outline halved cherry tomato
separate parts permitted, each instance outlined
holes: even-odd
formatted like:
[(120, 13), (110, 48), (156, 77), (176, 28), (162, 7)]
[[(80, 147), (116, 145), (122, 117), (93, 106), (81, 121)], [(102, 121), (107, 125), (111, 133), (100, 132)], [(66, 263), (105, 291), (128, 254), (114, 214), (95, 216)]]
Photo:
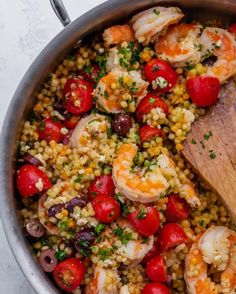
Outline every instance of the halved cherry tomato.
[(55, 268), (53, 272), (53, 276), (55, 281), (59, 287), (65, 291), (70, 292), (74, 291), (80, 284), (84, 276), (85, 272), (85, 267), (84, 265), (79, 259), (75, 258), (69, 258), (59, 263)]
[(163, 256), (159, 255), (148, 261), (146, 267), (146, 274), (151, 281), (156, 282), (164, 282), (164, 283), (168, 281), (167, 269), (166, 267), (165, 260)]
[(190, 214), (189, 210), (189, 206), (185, 199), (181, 198), (178, 194), (171, 193), (168, 197), (167, 207), (166, 212), (166, 218), (168, 222), (176, 222), (181, 221), (187, 218), (188, 218), (189, 214)]
[(81, 69), (80, 75), (88, 82), (94, 87), (95, 87), (97, 83), (99, 78), (99, 73), (100, 75), (101, 71), (100, 67), (96, 64), (93, 64), (89, 66), (82, 70)]
[(232, 23), (229, 27), (229, 29), (228, 29), (231, 33), (236, 34), (236, 23)]
[(147, 63), (144, 68), (144, 73), (147, 79), (151, 84), (152, 82), (153, 89), (157, 90), (158, 92), (163, 93), (167, 92), (173, 88), (176, 84), (178, 79), (178, 75), (168, 62), (155, 58), (154, 58)]
[(66, 118), (64, 122), (65, 127), (71, 130), (72, 129), (74, 129), (77, 125), (78, 121), (79, 123), (80, 117), (81, 116), (79, 116), (68, 114), (66, 117)]
[(64, 87), (63, 91), (63, 95), (65, 99), (64, 104), (64, 106), (67, 110), (69, 112), (76, 115), (89, 111), (92, 108), (93, 104), (92, 92), (92, 88), (89, 83), (81, 78), (72, 78), (67, 81), (67, 82)]
[(160, 283), (148, 283), (150, 284), (146, 284), (142, 291), (142, 294), (171, 294), (171, 293), (168, 288), (164, 285)]
[(160, 224), (159, 214), (156, 208), (152, 207), (146, 207), (148, 208), (143, 208), (138, 211), (133, 212), (129, 214), (128, 219), (133, 226), (138, 232), (139, 234), (144, 236), (147, 237), (155, 234), (159, 228)]
[(90, 199), (90, 200), (101, 194), (110, 196), (114, 196), (115, 194), (115, 188), (111, 174), (109, 175), (104, 175), (96, 177), (92, 183), (91, 184), (88, 190), (88, 196)]
[(160, 246), (161, 251), (165, 251), (182, 243), (184, 243), (188, 241), (188, 238), (181, 226), (175, 223), (168, 223), (170, 224), (165, 224), (162, 228), (159, 234), (159, 238)]
[(155, 137), (160, 137), (164, 138), (166, 135), (162, 130), (154, 127), (152, 127), (148, 125), (142, 125), (139, 130), (139, 132), (140, 140), (141, 144), (146, 141), (148, 141), (154, 138)]
[(37, 167), (33, 165), (29, 164), (25, 164), (27, 165), (24, 165), (18, 170), (17, 175), (17, 187), (22, 197), (28, 197), (43, 191), (47, 190), (52, 187), (52, 185), (46, 174)]
[(136, 112), (136, 117), (139, 122), (142, 122), (143, 120), (143, 115), (146, 114), (150, 113), (152, 109), (157, 108), (161, 108), (165, 114), (168, 114), (168, 106), (165, 101), (155, 94), (150, 94), (152, 93), (148, 94), (140, 101), (140, 102), (137, 107)]
[(186, 85), (188, 92), (193, 103), (200, 107), (210, 106), (214, 104), (218, 98), (220, 90), (220, 83), (218, 79), (214, 77), (208, 76), (199, 76), (188, 79)]
[(160, 251), (159, 244), (158, 240), (156, 240), (153, 245), (152, 249), (146, 254), (142, 261), (142, 263), (146, 264), (144, 263), (146, 263), (153, 258), (159, 255), (160, 255)]
[(100, 194), (92, 200), (92, 206), (95, 213), (95, 218), (99, 221), (103, 223), (109, 223), (113, 222), (119, 217), (120, 213), (120, 206), (119, 204), (113, 197), (105, 195)]
[(38, 129), (39, 139), (41, 140), (45, 140), (48, 142), (52, 141), (53, 140), (58, 143), (63, 140), (63, 135), (61, 131), (62, 128), (64, 127), (62, 123), (57, 119), (49, 118), (45, 118), (40, 124)]

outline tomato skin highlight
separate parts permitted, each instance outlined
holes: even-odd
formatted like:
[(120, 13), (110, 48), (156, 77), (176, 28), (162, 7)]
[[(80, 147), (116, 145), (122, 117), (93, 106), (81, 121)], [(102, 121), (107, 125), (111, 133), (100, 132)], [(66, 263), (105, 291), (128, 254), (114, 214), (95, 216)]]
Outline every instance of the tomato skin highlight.
[(137, 107), (136, 112), (135, 114), (138, 121), (141, 122), (143, 121), (143, 117), (145, 113), (146, 114), (150, 113), (152, 109), (157, 108), (161, 108), (165, 114), (167, 114), (169, 113), (168, 106), (164, 100), (155, 94), (149, 93), (140, 101)]
[(228, 31), (229, 29), (229, 33), (230, 32), (234, 34), (236, 34), (236, 23), (232, 23), (229, 27)]
[(150, 141), (152, 139), (156, 137), (160, 137), (165, 138), (165, 133), (160, 129), (152, 127), (148, 125), (142, 125), (139, 130), (140, 142), (141, 144), (146, 141)]
[[(22, 197), (29, 197), (40, 192), (47, 190), (52, 187), (52, 185), (49, 179), (46, 174), (37, 167), (33, 165), (29, 164), (25, 164), (18, 170), (17, 175), (17, 187)], [(37, 188), (37, 185), (41, 185), (42, 189)]]
[(146, 274), (151, 281), (156, 282), (162, 282), (164, 283), (168, 281), (167, 268), (166, 270), (165, 260), (163, 256), (159, 255), (148, 261), (146, 267)]
[(165, 93), (171, 90), (176, 84), (178, 80), (178, 75), (168, 62), (165, 61), (157, 58), (155, 58), (151, 60), (144, 66), (144, 73), (148, 81), (151, 83), (155, 82), (157, 79), (161, 79), (159, 83), (157, 83), (157, 87), (156, 90), (161, 93)]
[(75, 258), (69, 258), (59, 263), (56, 267), (53, 272), (53, 276), (55, 281), (60, 288), (67, 292), (70, 292), (75, 290), (80, 284), (84, 276), (85, 272), (85, 267), (84, 265), (79, 259)]
[(159, 244), (158, 240), (156, 240), (153, 245), (152, 249), (146, 254), (142, 261), (143, 264), (147, 263), (150, 260), (159, 255), (160, 255), (160, 251)]
[(164, 285), (160, 283), (148, 283), (150, 284), (146, 284), (142, 291), (142, 294), (171, 294), (171, 293), (168, 288)]
[(159, 214), (156, 208), (152, 207), (147, 207), (142, 216), (142, 212), (141, 210), (137, 211), (135, 211), (129, 214), (128, 219), (133, 226), (138, 232), (141, 236), (147, 237), (155, 234), (158, 230), (160, 226), (160, 221)]
[(120, 215), (120, 206), (119, 204), (113, 197), (105, 195), (100, 194), (92, 200), (92, 206), (95, 213), (95, 218), (99, 221), (103, 223), (111, 223), (115, 221)]
[(90, 185), (88, 189), (88, 196), (90, 200), (101, 194), (111, 196), (113, 197), (115, 194), (115, 188), (111, 174), (109, 175), (103, 175), (96, 177), (92, 183)]
[(200, 76), (199, 76), (188, 79), (186, 83), (187, 90), (193, 103), (200, 107), (204, 107), (213, 105), (217, 100), (219, 95), (220, 89), (220, 83), (218, 79), (214, 77)]
[(57, 143), (61, 142), (63, 139), (63, 134), (61, 133), (61, 129), (64, 127), (62, 123), (60, 121), (56, 121), (52, 118), (47, 118), (43, 120), (38, 129), (38, 133), (40, 141), (41, 140), (45, 140), (48, 142), (52, 141), (53, 140)]
[(188, 240), (188, 238), (181, 226), (175, 223), (168, 223), (163, 226), (160, 232), (158, 237), (160, 245), (161, 252), (166, 251), (182, 243), (186, 243)]
[(186, 200), (182, 198), (177, 194), (176, 194), (173, 193), (168, 196), (167, 208), (165, 213), (167, 221), (168, 222), (178, 222), (188, 218), (190, 213), (189, 209), (189, 205), (187, 204)]
[[(81, 78), (72, 78), (67, 81), (67, 82), (64, 87), (63, 92), (64, 102), (64, 106), (69, 113), (76, 115), (80, 115), (78, 114), (84, 113), (91, 110), (93, 105), (92, 88), (89, 83)], [(75, 106), (75, 102), (79, 104)]]

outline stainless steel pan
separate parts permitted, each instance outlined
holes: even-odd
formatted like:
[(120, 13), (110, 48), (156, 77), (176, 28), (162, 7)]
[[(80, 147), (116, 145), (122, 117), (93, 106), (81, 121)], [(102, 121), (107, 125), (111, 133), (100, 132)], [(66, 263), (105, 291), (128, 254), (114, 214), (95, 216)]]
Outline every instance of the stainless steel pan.
[[(110, 0), (88, 12), (71, 23), (68, 15), (60, 0), (50, 0), (52, 5), (63, 25), (66, 26), (47, 46), (36, 59), (24, 76), (13, 97), (7, 112), (2, 129), (0, 151), (0, 179), (1, 195), (0, 212), (2, 221), (7, 238), (18, 263), (27, 278), (37, 293), (44, 294), (55, 294), (59, 292), (39, 267), (37, 261), (32, 257), (31, 250), (24, 237), (22, 228), (17, 213), (17, 202), (15, 196), (14, 173), (14, 159), (17, 146), (17, 142), (18, 136), (21, 131), (23, 122), (28, 112), (32, 106), (33, 100), (32, 98), (40, 87), (47, 74), (58, 64), (78, 40), (82, 39), (86, 36), (96, 31), (100, 30), (113, 23), (116, 23), (140, 10), (156, 5), (177, 5), (184, 10), (187, 14), (200, 20), (217, 18), (228, 22), (236, 18), (236, 0), (179, 0), (174, 1), (146, 0)], [(78, 2), (78, 8), (82, 4)]]

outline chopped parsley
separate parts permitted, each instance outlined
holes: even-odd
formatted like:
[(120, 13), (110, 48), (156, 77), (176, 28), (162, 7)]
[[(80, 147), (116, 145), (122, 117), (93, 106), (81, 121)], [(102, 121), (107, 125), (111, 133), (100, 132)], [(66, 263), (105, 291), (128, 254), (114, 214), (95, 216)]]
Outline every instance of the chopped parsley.
[(160, 11), (159, 11), (155, 9), (154, 8), (153, 13), (158, 16), (160, 15)]
[(199, 51), (201, 51), (202, 47), (202, 45), (198, 43), (194, 43), (194, 48), (198, 50)]
[(136, 218), (140, 220), (141, 219), (145, 218), (147, 214), (146, 209), (145, 208), (141, 208), (138, 213)]
[(57, 251), (56, 251), (54, 255), (55, 255), (56, 259), (61, 261), (62, 260), (66, 258), (67, 256), (65, 252), (61, 250)]
[(136, 82), (133, 82), (130, 88), (129, 88), (131, 93), (134, 94), (136, 94), (137, 93), (139, 89), (136, 85)]
[(108, 92), (105, 90), (104, 93), (104, 97), (106, 100), (109, 96)]
[(185, 66), (186, 64), (185, 68), (188, 72), (189, 71), (195, 68), (195, 65), (188, 63), (190, 62), (185, 62)]
[(149, 97), (149, 102), (152, 103), (153, 103), (157, 100), (155, 98), (151, 97), (150, 99)]
[(87, 74), (91, 74), (93, 72), (93, 68), (91, 67), (87, 67), (86, 66), (85, 71)]
[(114, 234), (118, 237), (122, 244), (126, 245), (131, 239), (132, 241), (132, 232), (127, 232), (122, 228), (119, 226), (117, 226), (113, 231)]
[(168, 86), (168, 83), (166, 79), (162, 77), (158, 77), (155, 81), (156, 85), (162, 89)]
[(79, 175), (74, 181), (76, 183), (80, 183), (83, 177), (83, 175)]
[(106, 133), (107, 131), (107, 136), (110, 137), (114, 134), (113, 133), (112, 128), (107, 128), (107, 129)]
[(64, 231), (68, 229), (67, 219), (65, 220), (61, 220), (58, 222), (58, 226), (60, 230)]
[(160, 67), (158, 65), (154, 65), (151, 69), (152, 72), (156, 72), (160, 70)]
[(96, 234), (98, 234), (98, 235), (105, 230), (105, 225), (103, 223), (99, 223), (95, 228), (94, 231), (95, 229)]
[(214, 136), (213, 135), (212, 131), (208, 131), (210, 132), (204, 134), (204, 139), (208, 141), (210, 137)]
[(109, 257), (112, 253), (113, 252), (113, 248), (105, 248), (107, 249), (101, 248), (99, 251), (99, 255), (102, 261), (104, 261), (109, 258)]
[(100, 68), (103, 72), (106, 72), (106, 67), (107, 59), (106, 55), (101, 55), (97, 54), (96, 59), (95, 58), (96, 64), (97, 62)]
[(127, 216), (131, 213), (131, 212), (126, 204), (121, 204), (121, 209), (123, 213)]
[(209, 156), (211, 159), (215, 159), (216, 158), (216, 154), (215, 154), (214, 150), (209, 150)]
[(200, 226), (204, 226), (205, 225), (205, 221), (204, 220), (200, 220), (199, 222)]
[(87, 250), (83, 248), (84, 249), (80, 249), (79, 252), (80, 254), (86, 257), (90, 256), (90, 252)]
[(196, 140), (192, 139), (191, 143), (193, 144), (197, 144)]

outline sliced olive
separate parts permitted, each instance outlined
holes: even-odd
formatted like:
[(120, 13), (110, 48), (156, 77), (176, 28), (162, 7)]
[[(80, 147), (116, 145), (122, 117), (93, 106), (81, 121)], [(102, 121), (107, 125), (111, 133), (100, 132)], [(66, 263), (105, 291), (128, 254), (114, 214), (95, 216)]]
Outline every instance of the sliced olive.
[(79, 253), (81, 249), (88, 249), (92, 246), (94, 242), (96, 237), (95, 237), (94, 233), (91, 229), (88, 228), (84, 229), (83, 229), (76, 234), (74, 244), (75, 248)]
[(30, 154), (28, 154), (24, 157), (24, 161), (25, 161), (35, 166), (40, 166), (42, 165), (41, 161), (37, 158)]
[(42, 237), (45, 233), (45, 229), (41, 223), (40, 222), (38, 218), (31, 218), (26, 224), (26, 229), (28, 233), (32, 236), (36, 238), (38, 238)]
[(118, 135), (123, 136), (127, 135), (127, 134), (132, 126), (132, 122), (131, 118), (128, 114), (124, 113), (118, 113), (120, 114), (116, 114), (113, 119), (111, 125), (112, 128)]
[(82, 196), (83, 197), (76, 197), (72, 199), (66, 204), (66, 208), (69, 212), (73, 212), (74, 207), (76, 207), (77, 206), (82, 208), (88, 204), (88, 199), (86, 197)]
[(39, 262), (42, 268), (45, 272), (52, 272), (55, 268), (57, 264), (57, 259), (56, 259), (54, 250), (48, 249), (41, 252), (39, 258)]
[(65, 206), (64, 204), (58, 204), (51, 206), (48, 210), (48, 215), (49, 217), (53, 217), (57, 214), (60, 213)]

